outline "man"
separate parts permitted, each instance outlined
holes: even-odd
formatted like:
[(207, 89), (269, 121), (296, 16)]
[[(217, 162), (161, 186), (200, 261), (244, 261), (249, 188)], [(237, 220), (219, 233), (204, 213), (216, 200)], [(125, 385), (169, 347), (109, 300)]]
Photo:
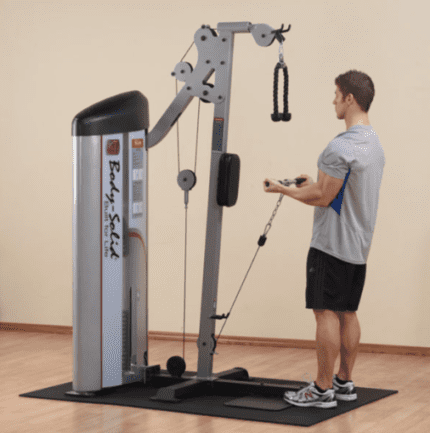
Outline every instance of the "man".
[[(299, 175), (307, 180), (296, 188), (285, 187), (274, 179), (266, 179), (263, 183), (265, 192), (281, 193), (308, 205), (315, 206), (312, 240), (307, 262), (306, 308), (313, 309), (317, 325), (316, 340), (318, 367), (317, 379), (298, 392), (285, 392), (284, 400), (293, 405), (304, 407), (332, 408), (337, 406), (337, 400), (350, 401), (358, 399), (352, 378), (352, 371), (357, 354), (361, 334), (359, 322), (356, 314), (365, 282), (366, 266), (376, 220), (380, 188), (385, 160), (384, 152), (378, 137), (369, 122), (368, 113), (374, 94), (374, 83), (366, 74), (353, 70), (337, 77), (334, 104), (338, 119), (345, 119), (347, 130), (333, 139), (319, 157), (318, 162), (319, 173), (317, 184), (307, 175)], [(333, 375), (335, 362), (340, 350), (341, 357), (340, 369), (337, 375)]]

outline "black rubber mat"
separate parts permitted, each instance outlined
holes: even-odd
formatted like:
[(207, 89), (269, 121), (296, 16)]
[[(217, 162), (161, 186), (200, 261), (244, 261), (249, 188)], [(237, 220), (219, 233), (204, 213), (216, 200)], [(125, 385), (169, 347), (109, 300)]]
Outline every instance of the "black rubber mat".
[[(176, 403), (155, 401), (151, 400), (159, 388), (177, 383), (179, 379), (161, 380), (153, 379), (147, 386), (140, 382), (113, 388), (104, 389), (92, 397), (74, 397), (64, 394), (72, 389), (72, 382), (67, 383), (19, 395), (25, 397), (76, 402), (124, 406), (156, 410), (235, 419), (308, 427), (340, 415), (394, 394), (399, 391), (356, 387), (358, 399), (352, 402), (346, 402), (338, 401), (338, 407), (332, 409), (302, 408), (289, 405), (280, 398), (278, 402), (274, 397), (236, 395), (231, 391), (219, 393), (208, 392), (208, 395), (200, 396), (190, 396)], [(279, 384), (296, 386), (299, 384), (308, 385), (304, 382), (275, 380)], [(249, 381), (260, 382), (266, 382), (275, 381), (274, 379), (257, 378), (251, 377)], [(196, 376), (196, 372), (187, 372), (183, 375)]]

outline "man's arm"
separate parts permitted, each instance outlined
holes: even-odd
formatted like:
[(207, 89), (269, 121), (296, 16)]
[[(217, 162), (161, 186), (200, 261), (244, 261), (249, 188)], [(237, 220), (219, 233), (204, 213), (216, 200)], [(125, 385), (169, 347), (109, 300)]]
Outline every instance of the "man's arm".
[(343, 185), (344, 180), (331, 177), (319, 169), (319, 175), (318, 182), (311, 185), (299, 188), (292, 188), (281, 186), (280, 189), (282, 194), (287, 195), (310, 206), (328, 207), (337, 196)]
[(311, 185), (300, 188), (293, 188), (282, 186), (280, 188), (281, 193), (299, 201), (303, 203), (311, 206), (324, 207), (328, 206), (324, 199), (322, 191), (320, 181)]

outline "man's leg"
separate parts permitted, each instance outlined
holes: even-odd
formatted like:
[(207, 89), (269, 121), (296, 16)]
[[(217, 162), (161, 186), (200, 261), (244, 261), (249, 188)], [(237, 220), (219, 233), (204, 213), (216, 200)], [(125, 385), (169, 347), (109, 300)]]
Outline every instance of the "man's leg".
[(317, 322), (316, 343), (318, 366), (318, 373), (316, 383), (323, 390), (333, 387), (332, 383), (333, 379), (334, 367), (336, 359), (340, 351), (341, 344), (340, 327), (340, 320), (337, 313), (329, 310), (314, 310)]
[(356, 312), (345, 312), (341, 314), (341, 319), (340, 323), (341, 329), (341, 360), (339, 372), (337, 375), (341, 380), (352, 380), (352, 372), (358, 352), (359, 343), (361, 335), (361, 331)]

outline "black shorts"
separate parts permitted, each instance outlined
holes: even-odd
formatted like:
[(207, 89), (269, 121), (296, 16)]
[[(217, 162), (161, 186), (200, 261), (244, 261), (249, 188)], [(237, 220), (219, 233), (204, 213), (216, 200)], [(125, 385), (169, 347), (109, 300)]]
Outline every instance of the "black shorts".
[(348, 263), (319, 250), (311, 247), (307, 259), (306, 309), (312, 309), (321, 310), (326, 309), (334, 311), (357, 311), (363, 291), (366, 273), (366, 264), (359, 265)]

